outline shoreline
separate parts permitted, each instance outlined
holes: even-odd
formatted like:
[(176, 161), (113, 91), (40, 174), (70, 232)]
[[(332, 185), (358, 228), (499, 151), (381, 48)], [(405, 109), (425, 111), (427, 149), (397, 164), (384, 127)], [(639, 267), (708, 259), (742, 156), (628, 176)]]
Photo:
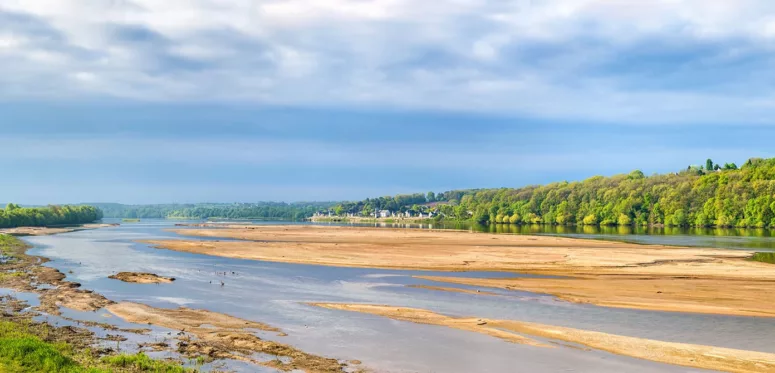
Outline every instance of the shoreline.
[(0, 229), (0, 234), (6, 234), (17, 237), (34, 236), (50, 235), (95, 229), (119, 226), (121, 224), (113, 223), (88, 223), (90, 224), (85, 224), (70, 226), (48, 227), (27, 227), (5, 228)]
[[(130, 323), (160, 326), (178, 332), (171, 339), (174, 343), (148, 341), (138, 345), (137, 353), (167, 351), (181, 357), (172, 360), (180, 362), (183, 357), (196, 361), (208, 361), (228, 359), (275, 368), (282, 371), (295, 370), (320, 373), (363, 372), (364, 370), (337, 360), (306, 353), (292, 346), (260, 338), (254, 334), (254, 330), (276, 332), (279, 337), (286, 336), (281, 330), (262, 323), (240, 319), (229, 315), (210, 311), (184, 308), (172, 309), (156, 308), (137, 303), (113, 301), (96, 292), (80, 288), (81, 284), (65, 280), (67, 276), (55, 268), (43, 266), (50, 259), (26, 254), (31, 245), (9, 234), (0, 234), (0, 288), (32, 293), (39, 297), (40, 306), (32, 308), (17, 306), (18, 311), (8, 317), (15, 320), (21, 317), (29, 318), (43, 314), (53, 315), (78, 325), (98, 327), (107, 331), (119, 331), (141, 335), (148, 334), (149, 329), (122, 329), (109, 323), (71, 319), (62, 315), (60, 308), (89, 312), (104, 310)], [(42, 321), (41, 326), (54, 330), (63, 330), (63, 336), (67, 337), (71, 334), (82, 336), (77, 345), (78, 351), (91, 349), (97, 342), (96, 334), (85, 329), (81, 331), (68, 327), (58, 328)], [(150, 274), (126, 272), (131, 280), (169, 283), (174, 280)], [(98, 358), (108, 359), (115, 356), (109, 348), (94, 352)], [(24, 303), (10, 296), (0, 297), (0, 305)], [(250, 356), (257, 353), (283, 358), (264, 361)], [(161, 360), (149, 360), (156, 364), (166, 364)], [(61, 234), (47, 230), (45, 234)], [(7, 319), (3, 313), (0, 321)], [(10, 246), (4, 246), (7, 239)], [(149, 359), (144, 354), (140, 358)]]
[[(433, 281), (550, 294), (566, 301), (609, 307), (710, 314), (775, 317), (775, 303), (762, 301), (762, 294), (775, 293), (775, 268), (770, 264), (748, 260), (753, 253), (731, 250), (634, 244), (553, 236), (501, 235), (460, 231), (421, 230), (328, 226), (247, 226), (229, 225), (215, 229), (179, 229), (171, 231), (185, 236), (234, 239), (239, 241), (155, 240), (143, 242), (158, 248), (200, 254), (242, 259), (329, 266), (410, 270), (430, 270), (451, 273), (423, 279)], [(489, 279), (454, 277), (454, 271), (489, 271), (558, 276), (550, 279), (512, 278)]]

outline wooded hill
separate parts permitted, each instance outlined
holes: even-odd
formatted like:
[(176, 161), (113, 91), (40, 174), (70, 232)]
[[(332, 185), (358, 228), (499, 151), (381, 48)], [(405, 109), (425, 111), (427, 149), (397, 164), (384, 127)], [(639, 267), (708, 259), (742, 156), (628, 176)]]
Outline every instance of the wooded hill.
[(334, 209), (339, 213), (366, 212), (387, 208), (397, 210), (412, 208), (400, 201), (410, 200), (417, 206), (420, 196), (425, 196), (424, 202), (438, 202), (431, 208), (437, 212), (436, 220), (464, 220), (482, 223), (584, 225), (648, 225), (746, 227), (775, 227), (775, 158), (769, 159), (749, 159), (739, 170), (735, 164), (716, 165), (709, 159), (704, 166), (691, 166), (679, 172), (661, 175), (646, 176), (640, 171), (609, 177), (596, 176), (579, 182), (562, 182), (539, 186), (512, 188), (469, 190), (456, 190), (437, 194), (385, 197), (341, 204)]

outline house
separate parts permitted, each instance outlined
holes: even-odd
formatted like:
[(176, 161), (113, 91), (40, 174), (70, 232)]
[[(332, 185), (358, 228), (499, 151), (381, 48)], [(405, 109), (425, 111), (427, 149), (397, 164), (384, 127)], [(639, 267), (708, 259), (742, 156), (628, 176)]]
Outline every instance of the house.
[(380, 210), (379, 213), (379, 217), (382, 218), (387, 218), (391, 216), (391, 212), (388, 210)]

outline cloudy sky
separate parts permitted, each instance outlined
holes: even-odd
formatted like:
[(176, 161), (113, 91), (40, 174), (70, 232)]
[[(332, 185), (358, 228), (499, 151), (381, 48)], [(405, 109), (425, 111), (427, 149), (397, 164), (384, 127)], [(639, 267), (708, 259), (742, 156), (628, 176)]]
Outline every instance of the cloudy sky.
[(775, 2), (747, 0), (551, 0), (539, 1), (451, 0), (429, 1), (389, 0), (2, 0), (0, 8), (0, 201), (27, 203), (117, 201), (131, 203), (163, 202), (354, 199), (396, 193), (460, 188), (514, 186), (614, 174), (638, 168), (647, 173), (671, 171), (712, 158), (720, 163), (775, 155), (775, 67)]

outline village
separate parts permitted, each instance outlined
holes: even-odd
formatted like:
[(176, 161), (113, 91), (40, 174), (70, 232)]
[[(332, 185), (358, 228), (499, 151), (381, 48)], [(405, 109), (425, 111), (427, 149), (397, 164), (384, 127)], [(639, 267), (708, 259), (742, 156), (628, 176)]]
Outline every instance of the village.
[(417, 222), (440, 218), (444, 216), (435, 203), (430, 204), (407, 206), (397, 210), (380, 209), (366, 210), (358, 212), (351, 212), (335, 211), (335, 209), (320, 210), (314, 213), (310, 220), (317, 222), (370, 222), (375, 221), (392, 222), (396, 221), (411, 222)]

